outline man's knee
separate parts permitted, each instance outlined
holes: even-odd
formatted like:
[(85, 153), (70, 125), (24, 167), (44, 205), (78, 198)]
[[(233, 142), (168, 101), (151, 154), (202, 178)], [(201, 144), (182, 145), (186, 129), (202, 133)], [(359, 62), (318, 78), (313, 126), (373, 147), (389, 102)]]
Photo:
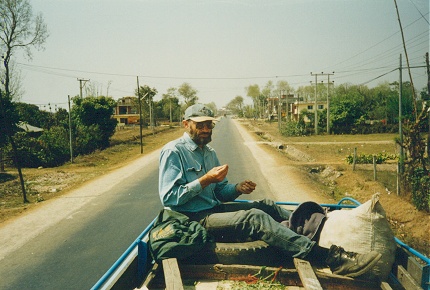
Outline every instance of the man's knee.
[(258, 208), (253, 208), (249, 210), (248, 210), (246, 214), (250, 220), (254, 219), (256, 220), (260, 220), (267, 219), (271, 218), (270, 215), (263, 210)]

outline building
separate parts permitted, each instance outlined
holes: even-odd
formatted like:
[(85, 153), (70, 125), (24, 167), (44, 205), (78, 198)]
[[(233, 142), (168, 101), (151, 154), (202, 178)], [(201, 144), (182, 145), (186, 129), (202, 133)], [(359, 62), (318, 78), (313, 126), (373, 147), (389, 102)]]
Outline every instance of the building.
[(137, 97), (131, 96), (127, 96), (122, 98), (117, 101), (117, 105), (114, 112), (113, 118), (114, 118), (118, 121), (118, 125), (120, 126), (134, 124), (138, 124), (140, 120), (140, 117), (138, 109), (138, 102)]
[[(267, 104), (265, 110), (265, 115), (268, 119), (273, 120), (278, 120), (278, 110), (280, 109), (282, 119), (298, 121), (299, 117), (303, 110), (306, 110), (311, 113), (315, 112), (315, 101), (308, 101), (304, 102), (299, 98), (292, 94), (284, 95), (280, 97), (275, 97), (267, 98)], [(317, 101), (317, 110), (319, 111), (323, 110), (327, 108), (327, 101)], [(310, 120), (305, 117), (304, 121), (309, 122)]]
[[(295, 101), (295, 102), (291, 104), (291, 109), (290, 113), (292, 117), (291, 117), (294, 121), (298, 121), (300, 115), (303, 110), (308, 110), (306, 111), (315, 113), (315, 102), (301, 102)], [(327, 102), (325, 101), (317, 101), (317, 110), (319, 111), (323, 110), (327, 108)], [(310, 120), (305, 117), (304, 122), (309, 122)]]
[(278, 111), (280, 108), (281, 116), (281, 117), (285, 119), (287, 115), (291, 115), (292, 110), (292, 106), (297, 98), (292, 94), (287, 94), (289, 95), (282, 95), (279, 97), (271, 97), (266, 99), (267, 101), (267, 105), (265, 111), (265, 113), (268, 119), (277, 119), (278, 117)]

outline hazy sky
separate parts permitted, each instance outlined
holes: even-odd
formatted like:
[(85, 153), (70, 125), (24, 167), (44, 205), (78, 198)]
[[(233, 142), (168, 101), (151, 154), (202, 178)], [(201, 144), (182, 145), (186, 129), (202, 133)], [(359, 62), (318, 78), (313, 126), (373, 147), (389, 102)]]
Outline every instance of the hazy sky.
[[(34, 13), (42, 13), (50, 33), (43, 51), (33, 50), (33, 57), (31, 61), (25, 58), (22, 52), (16, 52), (15, 59), (21, 72), (24, 91), (21, 101), (39, 105), (43, 108), (67, 107), (67, 96), (79, 95), (79, 79), (89, 79), (85, 86), (91, 86), (101, 95), (107, 94), (115, 99), (134, 94), (138, 75), (140, 84), (158, 89), (157, 101), (171, 87), (178, 87), (185, 81), (198, 91), (199, 100), (204, 103), (215, 102), (219, 109), (240, 94), (247, 102), (245, 87), (256, 83), (262, 88), (271, 79), (274, 83), (284, 79), (294, 88), (307, 85), (314, 80), (310, 73), (335, 72), (330, 78), (336, 83), (368, 84), (370, 88), (384, 81), (398, 81), (399, 71), (389, 72), (399, 67), (399, 55), (403, 54), (403, 66), (406, 62), (394, 0), (267, 0), (263, 1), (245, 0), (152, 0), (30, 0)], [(411, 66), (425, 66), (425, 53), (429, 51), (429, 0), (397, 0)], [(414, 84), (419, 91), (426, 86), (427, 79), (425, 67), (412, 70)], [(404, 80), (409, 80), (408, 73), (403, 71)]]

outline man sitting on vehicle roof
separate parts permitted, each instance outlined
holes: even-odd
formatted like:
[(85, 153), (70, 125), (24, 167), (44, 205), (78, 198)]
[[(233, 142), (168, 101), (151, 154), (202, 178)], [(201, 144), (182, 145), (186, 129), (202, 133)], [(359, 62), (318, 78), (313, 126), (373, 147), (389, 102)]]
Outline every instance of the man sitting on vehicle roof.
[(213, 148), (208, 145), (211, 140), (212, 132), (216, 120), (211, 110), (202, 104), (195, 104), (186, 109), (183, 122), (186, 131), (183, 136), (165, 145), (161, 152), (159, 162), (159, 194), (162, 203), (165, 207), (183, 214), (203, 225), (211, 236), (217, 241), (227, 242), (232, 241), (244, 241), (249, 238), (263, 240), (268, 244), (278, 248), (288, 257), (295, 257), (307, 260), (314, 260), (323, 261), (336, 274), (352, 277), (360, 276), (370, 270), (382, 256), (378, 253), (373, 251), (365, 254), (360, 254), (346, 251), (340, 247), (333, 245), (329, 249), (320, 247), (315, 240), (315, 233), (322, 224), (323, 218), (317, 218), (315, 230), (311, 236), (303, 234), (303, 228), (299, 231), (294, 231), (280, 222), (290, 219), (291, 212), (277, 205), (272, 200), (264, 200), (247, 203), (238, 203), (232, 202), (242, 194), (251, 194), (257, 185), (249, 179), (236, 184), (228, 183), (226, 176), (228, 172), (228, 164), (221, 165)]

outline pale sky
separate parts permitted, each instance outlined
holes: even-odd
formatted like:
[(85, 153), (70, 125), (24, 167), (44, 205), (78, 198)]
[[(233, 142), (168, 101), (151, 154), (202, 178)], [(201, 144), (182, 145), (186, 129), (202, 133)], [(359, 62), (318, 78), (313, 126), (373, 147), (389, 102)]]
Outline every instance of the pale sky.
[[(15, 59), (21, 72), (24, 91), (21, 101), (38, 105), (42, 108), (67, 107), (67, 96), (79, 95), (79, 79), (89, 79), (88, 84), (97, 89), (99, 95), (110, 95), (116, 100), (122, 97), (134, 95), (138, 75), (140, 84), (158, 89), (157, 101), (171, 87), (178, 87), (185, 81), (198, 91), (199, 101), (203, 103), (215, 102), (219, 109), (238, 95), (251, 102), (244, 88), (257, 83), (262, 88), (270, 79), (275, 83), (284, 79), (294, 88), (307, 85), (315, 79), (310, 73), (335, 73), (329, 78), (337, 85), (345, 83), (362, 84), (372, 87), (384, 81), (399, 81), (399, 71), (389, 72), (399, 67), (399, 55), (403, 54), (403, 67), (406, 63), (394, 0), (268, 0), (264, 1), (248, 0), (31, 0), (34, 14), (42, 12), (50, 34), (42, 51), (33, 50), (33, 60), (26, 59), (21, 51), (15, 53)], [(429, 51), (429, 0), (397, 0), (411, 66), (425, 66), (425, 53)], [(419, 91), (427, 85), (426, 68), (412, 69), (414, 85)], [(403, 81), (409, 80), (407, 71), (403, 71)], [(320, 78), (326, 82), (328, 77)]]

